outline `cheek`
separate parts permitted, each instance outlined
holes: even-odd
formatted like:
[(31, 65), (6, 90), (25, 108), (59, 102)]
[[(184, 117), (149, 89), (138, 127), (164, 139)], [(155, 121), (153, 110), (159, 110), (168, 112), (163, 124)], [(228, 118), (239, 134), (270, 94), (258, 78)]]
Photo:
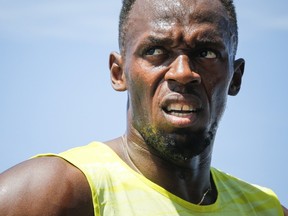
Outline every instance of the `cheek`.
[(211, 88), (210, 86), (211, 98), (212, 98), (216, 100), (220, 100), (227, 97), (228, 93), (229, 80), (222, 78), (223, 79), (219, 79), (212, 83)]
[(127, 80), (129, 88), (128, 90), (129, 104), (129, 111), (134, 121), (143, 117), (147, 118), (147, 116), (149, 113), (151, 101), (150, 100), (148, 88), (147, 86), (139, 76), (133, 76), (135, 77), (130, 76), (131, 79)]
[(135, 80), (134, 81), (129, 83), (130, 88), (129, 95), (129, 100), (132, 106), (130, 107), (134, 107), (134, 110), (137, 111), (137, 109), (141, 108), (142, 103), (145, 103), (145, 98), (144, 96), (145, 94), (142, 89), (143, 89), (142, 87), (143, 85)]
[(229, 63), (231, 61), (227, 61), (226, 63), (211, 64), (202, 68), (201, 79), (206, 89), (207, 93), (211, 99), (220, 100), (224, 97), (225, 99), (228, 92), (228, 88), (231, 78), (231, 69), (232, 69)]
[(212, 112), (212, 116), (213, 114), (214, 113), (217, 117), (217, 115), (221, 115), (224, 110), (226, 103), (228, 93), (229, 81), (229, 76), (220, 76), (218, 77), (214, 77), (214, 79), (206, 79), (206, 82), (204, 83), (208, 99), (210, 103), (210, 108)]
[(157, 104), (157, 98), (158, 92), (160, 88), (162, 77), (163, 71), (158, 68), (152, 68), (148, 66), (142, 61), (136, 59), (133, 65), (130, 65), (130, 70), (126, 73), (128, 90), (129, 94), (130, 106), (133, 106), (133, 112), (137, 113), (140, 110), (147, 113), (146, 115), (151, 115), (154, 109)]
[(217, 115), (222, 114), (223, 110), (224, 111), (227, 99), (227, 88), (221, 88), (216, 87), (215, 90), (212, 95), (211, 100), (211, 105), (214, 110), (216, 114)]

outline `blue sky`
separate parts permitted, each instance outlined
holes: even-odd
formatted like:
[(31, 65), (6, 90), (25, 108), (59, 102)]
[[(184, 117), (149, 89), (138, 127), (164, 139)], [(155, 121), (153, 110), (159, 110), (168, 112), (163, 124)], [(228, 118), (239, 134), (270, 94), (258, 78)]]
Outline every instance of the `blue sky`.
[[(121, 0), (100, 1), (52, 0), (44, 0), (40, 1), (0, 0), (0, 145), (1, 149), (0, 172), (36, 154), (46, 152), (60, 152), (73, 147), (86, 144), (93, 140), (104, 141), (122, 134), (125, 130), (125, 116), (126, 94), (115, 92), (111, 87), (109, 79), (108, 56), (111, 51), (118, 50), (117, 39), (117, 24)], [(229, 97), (226, 111), (219, 128), (214, 147), (213, 166), (247, 181), (272, 188), (278, 195), (282, 203), (288, 206), (288, 189), (287, 157), (288, 147), (286, 135), (288, 118), (287, 105), (287, 86), (288, 74), (286, 69), (288, 44), (288, 2), (284, 0), (236, 0), (239, 24), (239, 35), (240, 39), (237, 57), (246, 58), (246, 70), (240, 95), (233, 97)]]

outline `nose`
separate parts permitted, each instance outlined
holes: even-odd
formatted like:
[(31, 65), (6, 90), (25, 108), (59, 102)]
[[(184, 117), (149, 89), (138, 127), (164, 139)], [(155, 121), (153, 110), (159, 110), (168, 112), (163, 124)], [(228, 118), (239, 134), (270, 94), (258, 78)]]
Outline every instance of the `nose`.
[(190, 60), (188, 56), (186, 55), (179, 55), (172, 63), (170, 68), (165, 75), (165, 79), (168, 80), (172, 80), (184, 85), (190, 83), (201, 83), (201, 78), (199, 74), (192, 70)]

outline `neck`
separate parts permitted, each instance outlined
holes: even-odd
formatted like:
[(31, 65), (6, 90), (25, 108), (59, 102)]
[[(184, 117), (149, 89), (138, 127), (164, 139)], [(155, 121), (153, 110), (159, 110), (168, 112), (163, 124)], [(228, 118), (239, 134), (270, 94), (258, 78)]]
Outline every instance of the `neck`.
[(210, 204), (212, 201), (207, 202), (209, 193), (205, 194), (212, 186), (212, 182), (210, 176), (210, 167), (211, 161), (212, 145), (207, 147), (204, 151), (188, 160), (175, 162), (163, 158), (153, 150), (147, 146), (143, 140), (132, 133), (123, 136), (123, 140), (124, 152), (126, 152), (126, 163), (133, 169), (143, 175), (150, 180), (183, 199), (198, 205), (201, 200), (207, 196), (206, 200), (203, 200), (203, 204)]

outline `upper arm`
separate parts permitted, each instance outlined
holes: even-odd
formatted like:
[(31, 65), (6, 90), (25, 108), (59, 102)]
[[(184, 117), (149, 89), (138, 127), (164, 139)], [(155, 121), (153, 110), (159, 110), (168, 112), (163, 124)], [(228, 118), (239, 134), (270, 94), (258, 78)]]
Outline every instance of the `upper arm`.
[(26, 161), (8, 170), (0, 175), (0, 209), (1, 215), (22, 216), (27, 215), (32, 216), (45, 215), (50, 216), (79, 215), (83, 215), (83, 212), (88, 212), (84, 215), (92, 215), (93, 210), (90, 190), (87, 182), (82, 172), (60, 158), (54, 157), (45, 157), (41, 158), (37, 158)]

